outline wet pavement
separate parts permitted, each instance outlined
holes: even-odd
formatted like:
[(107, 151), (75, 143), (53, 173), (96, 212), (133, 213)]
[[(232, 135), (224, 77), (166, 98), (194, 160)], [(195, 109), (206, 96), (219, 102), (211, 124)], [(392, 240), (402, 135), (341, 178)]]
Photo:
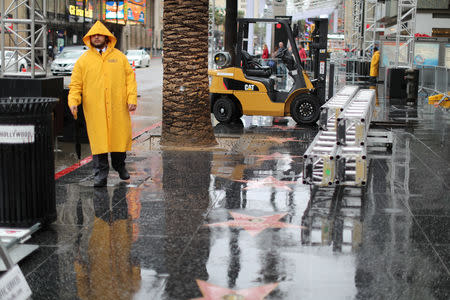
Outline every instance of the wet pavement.
[[(215, 148), (208, 151), (181, 151), (149, 150), (148, 134), (137, 139), (126, 161), (132, 180), (122, 183), (115, 172), (111, 170), (107, 188), (93, 188), (92, 167), (90, 163), (56, 180), (58, 218), (55, 223), (35, 234), (28, 243), (41, 245), (39, 249), (19, 264), (33, 292), (33, 299), (379, 299), (450, 299), (450, 197), (448, 180), (450, 173), (449, 135), (450, 115), (420, 100), (417, 107), (386, 99), (380, 85), (375, 120), (391, 122), (394, 139), (392, 151), (369, 151), (369, 181), (365, 188), (337, 187), (315, 188), (302, 184), (303, 153), (318, 131), (316, 127), (296, 126), (290, 118), (288, 123), (274, 123), (271, 117), (242, 117), (242, 123), (230, 125), (215, 124), (215, 132), (219, 135), (235, 138), (236, 142), (228, 149)], [(159, 128), (154, 128), (150, 133), (157, 134)]]

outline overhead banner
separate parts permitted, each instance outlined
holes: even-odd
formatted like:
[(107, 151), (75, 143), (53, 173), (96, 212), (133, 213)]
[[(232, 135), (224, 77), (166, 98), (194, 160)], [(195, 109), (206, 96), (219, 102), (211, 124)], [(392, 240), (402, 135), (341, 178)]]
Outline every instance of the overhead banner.
[(425, 65), (438, 66), (439, 58), (439, 44), (437, 43), (422, 43), (416, 42), (415, 45), (415, 51), (414, 64), (421, 65)]
[(130, 21), (138, 23), (145, 23), (145, 15), (146, 1), (144, 0), (128, 0), (126, 5), (127, 15), (127, 20)]
[(69, 3), (69, 11), (70, 21), (84, 22), (83, 21), (83, 15), (84, 17), (84, 21), (90, 21), (93, 17), (93, 5), (92, 0), (88, 0), (80, 1), (71, 0)]
[(115, 23), (124, 24), (128, 22), (132, 24), (145, 23), (146, 0), (138, 0), (110, 1), (106, 0), (104, 7), (103, 17), (105, 21)]
[(119, 23), (123, 24), (124, 22), (124, 1), (105, 1), (105, 5), (104, 6), (105, 10), (104, 14), (104, 18), (106, 21)]

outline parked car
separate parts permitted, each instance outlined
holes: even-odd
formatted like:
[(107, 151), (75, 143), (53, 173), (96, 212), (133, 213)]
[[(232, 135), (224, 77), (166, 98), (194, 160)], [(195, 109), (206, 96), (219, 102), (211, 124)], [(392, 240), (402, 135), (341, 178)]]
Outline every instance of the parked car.
[(52, 63), (51, 66), (51, 71), (53, 75), (59, 75), (57, 74), (66, 75), (71, 75), (74, 67), (75, 63), (82, 54), (88, 50), (83, 49), (79, 49), (77, 50), (70, 50), (62, 51), (55, 59)]
[(70, 46), (65, 46), (62, 51), (58, 54), (57, 53), (56, 58), (60, 55), (66, 52), (71, 51), (75, 51), (79, 50), (80, 51), (85, 50), (89, 50), (89, 48), (85, 45), (74, 45)]
[(135, 67), (140, 67), (147, 66), (147, 68), (150, 64), (150, 56), (145, 50), (142, 49), (138, 50), (126, 50), (125, 54), (131, 66), (134, 62)]
[[(19, 54), (14, 52), (15, 51), (10, 51), (6, 50), (5, 53), (6, 72), (21, 72), (22, 70), (27, 68), (27, 63), (25, 58), (20, 58), (19, 60)], [(0, 70), (1, 72), (2, 65), (1, 54), (0, 57)]]

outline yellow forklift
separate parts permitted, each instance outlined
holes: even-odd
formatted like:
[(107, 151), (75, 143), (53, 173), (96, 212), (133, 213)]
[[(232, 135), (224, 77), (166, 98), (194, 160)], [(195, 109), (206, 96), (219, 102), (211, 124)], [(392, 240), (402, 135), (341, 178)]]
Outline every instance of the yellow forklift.
[[(243, 115), (256, 115), (280, 117), (291, 116), (298, 124), (313, 124), (319, 119), (320, 107), (325, 102), (317, 96), (317, 91), (301, 65), (298, 49), (294, 39), (298, 32), (296, 28), (292, 31), (288, 19), (263, 19), (245, 18), (237, 20), (238, 30), (235, 65), (231, 65), (231, 56), (225, 52), (220, 52), (214, 56), (214, 61), (220, 69), (208, 71), (211, 77), (210, 94), (212, 113), (219, 122), (230, 123), (238, 119)], [(289, 43), (292, 48), (292, 53), (285, 48), (278, 49), (275, 57), (282, 61), (288, 71), (288, 75), (293, 79), (292, 87), (287, 91), (275, 88), (276, 79), (270, 67), (261, 64), (243, 48), (247, 48), (243, 41), (247, 37), (249, 24), (272, 23), (280, 29), (284, 29)]]

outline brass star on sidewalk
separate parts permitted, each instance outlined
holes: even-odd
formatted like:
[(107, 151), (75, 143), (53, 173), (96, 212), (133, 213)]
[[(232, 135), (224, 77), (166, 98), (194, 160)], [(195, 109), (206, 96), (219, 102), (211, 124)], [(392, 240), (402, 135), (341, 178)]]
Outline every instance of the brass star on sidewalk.
[(259, 161), (276, 160), (285, 160), (289, 162), (293, 162), (293, 159), (291, 158), (297, 158), (302, 156), (292, 156), (288, 154), (282, 154), (278, 152), (276, 152), (270, 155), (249, 155), (251, 156), (258, 157), (260, 158), (256, 161), (259, 162)]
[(264, 230), (268, 228), (304, 228), (300, 226), (278, 221), (283, 218), (287, 213), (257, 217), (238, 213), (230, 212), (231, 216), (235, 219), (225, 222), (216, 223), (210, 224), (206, 224), (206, 226), (215, 227), (219, 227), (223, 226), (228, 227), (240, 227), (247, 231), (251, 236), (255, 236)]
[(202, 280), (196, 280), (203, 297), (194, 299), (192, 300), (262, 300), (271, 292), (278, 286), (278, 283), (273, 283), (266, 285), (246, 289), (238, 290), (237, 291), (208, 283)]
[(292, 191), (292, 189), (286, 185), (292, 184), (296, 184), (296, 182), (290, 181), (280, 181), (275, 178), (271, 176), (267, 176), (269, 177), (264, 178), (261, 180), (233, 180), (239, 182), (247, 183), (247, 187), (242, 190), (246, 190), (264, 187), (274, 187), (284, 189), (290, 191)]
[(300, 142), (304, 142), (301, 140), (299, 140), (294, 137), (284, 138), (282, 138), (270, 136), (269, 137), (265, 139), (265, 141), (269, 141), (279, 143), (277, 144), (281, 144), (287, 142), (295, 142), (293, 141)]
[(304, 129), (299, 127), (293, 126), (286, 126), (274, 125), (270, 127), (272, 128), (276, 128), (280, 129), (284, 131), (289, 130), (297, 130)]

